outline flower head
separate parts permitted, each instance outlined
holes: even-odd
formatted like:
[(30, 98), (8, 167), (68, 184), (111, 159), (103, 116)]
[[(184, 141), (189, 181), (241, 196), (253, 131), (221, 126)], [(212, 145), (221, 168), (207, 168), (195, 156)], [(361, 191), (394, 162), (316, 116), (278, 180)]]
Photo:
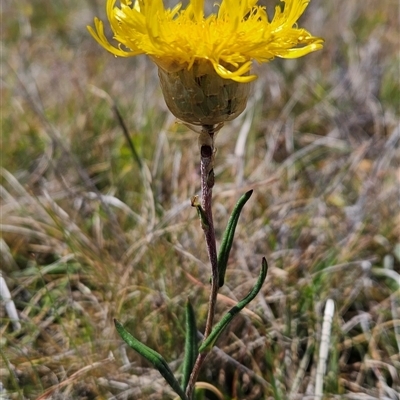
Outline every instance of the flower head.
[[(297, 58), (322, 48), (323, 40), (313, 36), (306, 30), (297, 27), (297, 21), (304, 11), (310, 0), (283, 0), (275, 9), (274, 17), (269, 20), (265, 7), (257, 5), (258, 0), (221, 0), (214, 14), (204, 15), (204, 0), (189, 0), (189, 5), (184, 9), (180, 3), (171, 9), (166, 9), (162, 0), (136, 0), (134, 4), (129, 0), (120, 0), (120, 7), (115, 6), (117, 0), (107, 0), (107, 16), (113, 32), (113, 37), (119, 44), (115, 47), (106, 38), (102, 21), (95, 17), (95, 29), (88, 27), (90, 32), (100, 45), (116, 56), (127, 57), (146, 54), (159, 66), (161, 79), (165, 78), (165, 73), (174, 75), (186, 70), (195, 81), (199, 76), (197, 72), (193, 74), (193, 67), (198, 71), (205, 71), (213, 76), (213, 84), (219, 78), (240, 83), (247, 83), (257, 78), (250, 71), (253, 60), (261, 63), (268, 62), (275, 57), (290, 58)], [(222, 108), (228, 109), (227, 103), (232, 104), (232, 98), (226, 100)], [(240, 111), (232, 111), (231, 115), (240, 113), (244, 108)]]

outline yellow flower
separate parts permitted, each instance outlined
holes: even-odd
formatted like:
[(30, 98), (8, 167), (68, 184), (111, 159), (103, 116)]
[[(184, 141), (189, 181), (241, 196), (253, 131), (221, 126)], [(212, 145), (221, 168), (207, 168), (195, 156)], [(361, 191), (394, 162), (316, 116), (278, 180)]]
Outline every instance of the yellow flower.
[(205, 16), (203, 10), (204, 0), (192, 0), (186, 9), (182, 9), (180, 2), (174, 9), (165, 9), (162, 0), (139, 0), (133, 5), (130, 0), (121, 0), (120, 8), (115, 7), (116, 0), (107, 0), (107, 16), (114, 34), (114, 39), (123, 46), (115, 47), (110, 44), (104, 34), (102, 22), (95, 17), (95, 30), (91, 27), (87, 27), (93, 36), (105, 49), (118, 56), (127, 57), (142, 54), (148, 54), (157, 65), (169, 71), (185, 66), (189, 70), (196, 61), (211, 62), (215, 70), (222, 78), (242, 82), (248, 82), (255, 79), (255, 75), (245, 75), (250, 71), (252, 59), (261, 63), (269, 61), (275, 57), (296, 58), (322, 48), (322, 39), (312, 36), (307, 30), (296, 28), (297, 19), (302, 15), (310, 0), (284, 0), (283, 10), (278, 4), (274, 17), (270, 23), (265, 8), (256, 4), (258, 0), (222, 0), (217, 13)]
[[(323, 39), (312, 36), (308, 31), (297, 27), (297, 21), (304, 11), (310, 0), (284, 0), (275, 9), (274, 16), (270, 23), (265, 7), (257, 5), (258, 0), (222, 0), (215, 13), (204, 15), (204, 0), (189, 0), (189, 4), (184, 10), (180, 3), (170, 10), (165, 8), (162, 0), (136, 0), (134, 4), (129, 0), (120, 0), (120, 7), (115, 6), (116, 0), (107, 0), (107, 16), (113, 32), (113, 38), (120, 44), (113, 46), (106, 38), (102, 21), (95, 18), (95, 29), (88, 27), (89, 31), (99, 44), (116, 56), (127, 57), (146, 54), (158, 65), (163, 90), (168, 106), (175, 115), (187, 122), (200, 124), (215, 123), (234, 118), (244, 109), (246, 101), (235, 101), (235, 94), (223, 99), (223, 104), (216, 105), (222, 115), (218, 118), (207, 118), (211, 107), (215, 107), (215, 101), (210, 101), (209, 95), (203, 93), (207, 101), (201, 101), (204, 117), (199, 119), (197, 115), (187, 117), (192, 111), (187, 109), (184, 118), (171, 109), (178, 91), (168, 82), (171, 78), (174, 84), (181, 78), (181, 71), (187, 71), (190, 80), (202, 88), (198, 81), (199, 77), (209, 76), (208, 85), (220, 87), (230, 83), (228, 92), (239, 85), (232, 86), (233, 82), (248, 83), (257, 78), (250, 71), (253, 60), (261, 63), (271, 61), (274, 57), (297, 58), (322, 48)], [(188, 96), (181, 98), (182, 102), (186, 102), (195, 86), (191, 85)], [(230, 82), (217, 82), (221, 78)], [(241, 92), (249, 92), (240, 87)]]

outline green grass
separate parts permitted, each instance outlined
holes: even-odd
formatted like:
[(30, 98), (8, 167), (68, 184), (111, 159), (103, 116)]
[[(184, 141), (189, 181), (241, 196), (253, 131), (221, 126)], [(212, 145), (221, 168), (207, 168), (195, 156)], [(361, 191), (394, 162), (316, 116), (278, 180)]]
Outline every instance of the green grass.
[[(1, 270), (19, 314), (22, 329), (14, 330), (2, 302), (0, 309), (1, 361), (0, 371), (5, 399), (35, 399), (47, 391), (56, 399), (171, 399), (175, 397), (156, 370), (122, 344), (111, 320), (120, 319), (133, 335), (163, 355), (177, 374), (183, 357), (185, 300), (190, 296), (200, 330), (205, 326), (210, 273), (202, 230), (189, 199), (200, 190), (197, 134), (176, 123), (164, 104), (154, 65), (144, 57), (121, 59), (104, 52), (85, 31), (95, 15), (104, 15), (104, 1), (60, 1), (38, 0), (35, 4), (6, 2), (3, 8), (3, 37), (1, 105)], [(258, 275), (263, 255), (271, 266), (261, 294), (236, 318), (205, 364), (200, 378), (224, 392), (225, 399), (311, 399), (315, 385), (325, 301), (333, 298), (335, 307), (324, 385), (324, 398), (395, 398), (400, 389), (400, 344), (399, 115), (400, 95), (397, 16), (400, 9), (394, 0), (350, 2), (312, 1), (302, 22), (314, 34), (325, 38), (325, 49), (298, 60), (277, 60), (256, 69), (258, 76), (245, 116), (228, 124), (218, 133), (214, 206), (218, 240), (239, 195), (252, 188), (255, 192), (241, 215), (218, 307), (218, 318), (249, 291)], [(139, 156), (134, 160), (111, 105), (116, 102)], [(205, 398), (218, 398), (208, 391)]]

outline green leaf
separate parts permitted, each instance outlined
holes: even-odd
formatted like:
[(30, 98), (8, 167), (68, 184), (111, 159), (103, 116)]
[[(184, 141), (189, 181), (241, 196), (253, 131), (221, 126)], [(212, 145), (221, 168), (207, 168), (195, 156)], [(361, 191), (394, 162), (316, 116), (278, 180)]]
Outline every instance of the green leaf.
[(124, 341), (134, 350), (147, 360), (157, 369), (167, 382), (172, 388), (179, 396), (183, 400), (188, 400), (188, 398), (179, 385), (179, 384), (164, 358), (158, 353), (145, 345), (132, 336), (123, 326), (120, 322), (114, 319), (114, 323), (119, 334)]
[(224, 284), (225, 276), (228, 260), (234, 237), (236, 227), (242, 210), (247, 201), (249, 200), (254, 190), (250, 190), (240, 197), (231, 215), (224, 233), (221, 245), (219, 250), (218, 257), (219, 284), (221, 288)]
[(208, 219), (206, 215), (204, 210), (198, 201), (198, 196), (193, 196), (191, 199), (191, 203), (192, 207), (195, 207), (203, 229), (207, 229), (209, 228), (209, 224)]
[(216, 341), (223, 331), (229, 324), (238, 313), (254, 299), (259, 292), (266, 277), (268, 269), (268, 265), (265, 258), (262, 259), (262, 264), (260, 273), (256, 283), (252, 290), (248, 294), (248, 295), (235, 306), (226, 314), (224, 316), (219, 323), (217, 323), (208, 337), (204, 341), (200, 347), (199, 352), (209, 351), (214, 345)]
[(185, 311), (186, 317), (186, 326), (185, 349), (185, 354), (184, 358), (183, 367), (182, 389), (185, 390), (198, 355), (197, 340), (197, 330), (195, 314), (192, 306), (188, 298), (186, 305)]

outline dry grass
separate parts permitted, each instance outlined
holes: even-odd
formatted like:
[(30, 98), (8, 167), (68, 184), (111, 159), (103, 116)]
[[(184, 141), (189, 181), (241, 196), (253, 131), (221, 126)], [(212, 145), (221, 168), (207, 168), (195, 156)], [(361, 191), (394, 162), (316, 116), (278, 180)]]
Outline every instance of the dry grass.
[[(95, 15), (104, 15), (104, 1), (6, 1), (2, 8), (2, 33), (4, 40), (2, 67), (1, 247), (2, 271), (21, 319), (21, 329), (14, 330), (3, 304), (0, 309), (2, 399), (171, 399), (175, 398), (156, 371), (124, 346), (112, 326), (112, 318), (117, 317), (140, 339), (164, 355), (178, 374), (184, 334), (183, 307), (188, 295), (195, 305), (200, 329), (204, 323), (208, 293), (209, 270), (202, 231), (188, 199), (199, 190), (197, 135), (174, 121), (163, 102), (154, 66), (145, 58), (117, 59), (103, 51), (89, 36), (85, 28)], [(396, 399), (400, 390), (400, 308), (399, 111), (400, 103), (398, 18), (400, 5), (395, 1), (313, 1), (302, 22), (315, 34), (326, 38), (325, 50), (295, 61), (277, 61), (256, 69), (260, 77), (245, 115), (223, 128), (218, 137), (215, 202), (217, 233), (220, 237), (236, 199), (251, 187), (255, 192), (241, 217), (227, 273), (227, 285), (220, 291), (219, 315), (248, 291), (258, 274), (262, 255), (267, 257), (271, 270), (261, 293), (236, 320), (206, 363), (201, 379), (219, 388), (227, 399), (313, 399), (325, 301), (333, 298), (335, 306), (323, 398), (372, 399)], [(112, 106), (116, 102), (139, 156), (134, 161)]]

